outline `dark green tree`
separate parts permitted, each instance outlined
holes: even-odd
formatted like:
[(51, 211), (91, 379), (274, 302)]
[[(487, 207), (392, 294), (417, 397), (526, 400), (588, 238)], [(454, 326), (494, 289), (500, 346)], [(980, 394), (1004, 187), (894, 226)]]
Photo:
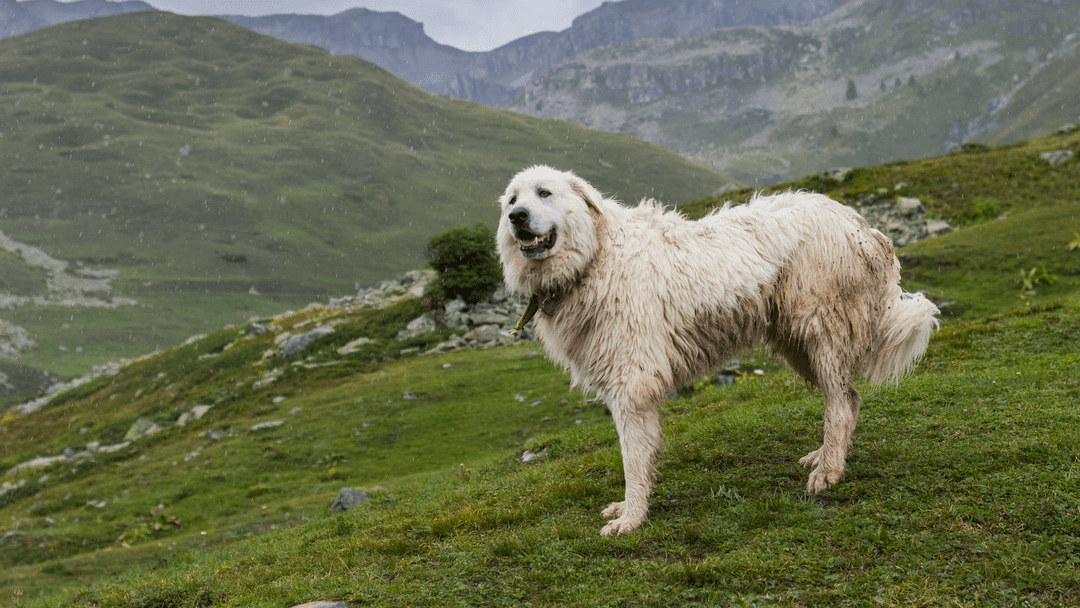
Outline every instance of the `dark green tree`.
[(856, 85), (854, 81), (849, 79), (847, 85), (845, 96), (847, 100), (855, 100), (858, 96)]
[(493, 293), (503, 282), (501, 267), (497, 254), (494, 234), (486, 224), (478, 222), (471, 228), (464, 226), (447, 229), (439, 235), (431, 238), (426, 251), (430, 266), (438, 273), (429, 286), (427, 295), (433, 299), (442, 298), (450, 299), (460, 297), (471, 306), (483, 300)]

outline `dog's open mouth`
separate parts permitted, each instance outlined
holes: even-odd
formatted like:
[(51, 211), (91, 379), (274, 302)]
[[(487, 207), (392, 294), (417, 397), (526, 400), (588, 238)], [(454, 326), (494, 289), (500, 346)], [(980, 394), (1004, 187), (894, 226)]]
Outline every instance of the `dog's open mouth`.
[(553, 247), (557, 239), (557, 231), (554, 227), (545, 235), (537, 235), (524, 229), (518, 230), (516, 236), (520, 243), (520, 250), (525, 258), (535, 258), (541, 256)]

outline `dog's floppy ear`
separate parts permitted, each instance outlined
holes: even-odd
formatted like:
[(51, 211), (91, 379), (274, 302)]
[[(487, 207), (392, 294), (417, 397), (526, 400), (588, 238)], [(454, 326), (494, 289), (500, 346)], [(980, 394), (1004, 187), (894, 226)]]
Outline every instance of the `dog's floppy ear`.
[(594, 187), (575, 175), (571, 175), (569, 179), (569, 183), (572, 190), (585, 202), (589, 209), (598, 215), (603, 215), (600, 207), (600, 203), (602, 196)]

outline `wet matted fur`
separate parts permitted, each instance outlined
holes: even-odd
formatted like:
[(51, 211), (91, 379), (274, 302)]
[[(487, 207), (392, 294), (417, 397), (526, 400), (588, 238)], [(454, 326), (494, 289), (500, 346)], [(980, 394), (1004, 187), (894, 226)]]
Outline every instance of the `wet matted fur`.
[(818, 492), (841, 480), (862, 400), (851, 379), (858, 370), (873, 384), (900, 377), (923, 356), (936, 323), (937, 308), (921, 294), (907, 294), (898, 287), (900, 266), (890, 241), (851, 209), (817, 193), (799, 192), (756, 197), (744, 205), (720, 209), (694, 222), (647, 199), (632, 209), (607, 198), (575, 174), (537, 165), (515, 175), (502, 197), (497, 243), (508, 287), (538, 297), (542, 311), (535, 316), (537, 333), (551, 357), (571, 372), (574, 382), (601, 395), (611, 411), (620, 440), (625, 480), (625, 500), (608, 505), (602, 515), (612, 518), (600, 533), (614, 536), (638, 528), (645, 519), (655, 471), (654, 464), (662, 443), (659, 403), (674, 390), (715, 369), (744, 347), (763, 341), (796, 372), (822, 390), (825, 404), (823, 445), (798, 461), (810, 470), (807, 491)]

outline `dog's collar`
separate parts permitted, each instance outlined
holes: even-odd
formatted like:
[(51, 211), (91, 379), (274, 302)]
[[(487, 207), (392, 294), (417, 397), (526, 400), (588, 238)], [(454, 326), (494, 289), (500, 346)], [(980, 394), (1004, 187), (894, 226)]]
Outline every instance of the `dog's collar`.
[(518, 322), (509, 333), (516, 336), (523, 330), (525, 326), (535, 315), (538, 310), (543, 312), (546, 316), (553, 316), (557, 312), (557, 308), (563, 297), (565, 292), (561, 290), (548, 290), (540, 293), (534, 293), (531, 297), (525, 310)]

